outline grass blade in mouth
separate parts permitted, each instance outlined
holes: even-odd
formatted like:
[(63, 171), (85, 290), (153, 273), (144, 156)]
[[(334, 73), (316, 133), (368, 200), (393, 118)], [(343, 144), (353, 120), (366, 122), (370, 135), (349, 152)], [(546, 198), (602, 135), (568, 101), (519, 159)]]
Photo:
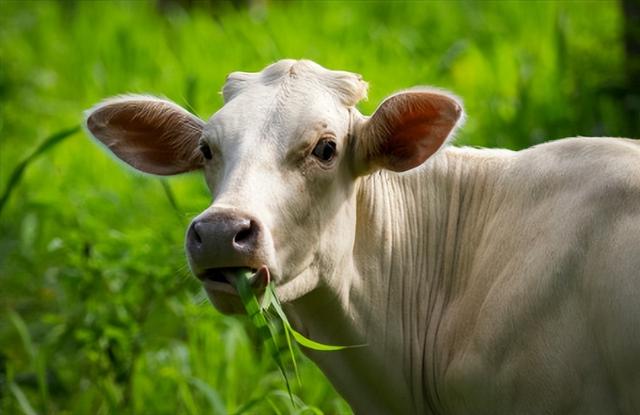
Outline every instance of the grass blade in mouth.
[(295, 407), (295, 403), (286, 371), (280, 355), (280, 350), (278, 346), (278, 341), (275, 330), (272, 329), (267, 320), (264, 312), (251, 288), (250, 280), (253, 275), (250, 270), (243, 270), (231, 280), (239, 295), (249, 318), (256, 329), (260, 338), (276, 363), (282, 373), (292, 403)]
[(298, 344), (311, 349), (321, 351), (334, 351), (357, 347), (361, 347), (361, 345), (350, 346), (330, 345), (317, 342), (306, 337), (294, 329), (290, 324), (285, 314), (277, 297), (272, 282), (267, 287), (266, 291), (270, 291), (271, 303), (271, 305), (275, 311), (285, 327), (285, 331), (291, 334)]
[(277, 323), (273, 321), (277, 318), (284, 329), (286, 345), (293, 363), (294, 372), (299, 386), (302, 386), (293, 349), (292, 337), (300, 346), (319, 351), (336, 351), (350, 348), (366, 346), (362, 345), (343, 346), (323, 344), (310, 339), (295, 330), (289, 322), (276, 295), (274, 282), (270, 281), (265, 289), (261, 303), (257, 298), (251, 287), (252, 272), (247, 269), (238, 272), (236, 276), (231, 280), (239, 295), (245, 309), (260, 338), (278, 366), (284, 378), (291, 402), (295, 407), (295, 403), (288, 377), (279, 352), (285, 347), (280, 347), (281, 341), (277, 335), (277, 329), (271, 325)]

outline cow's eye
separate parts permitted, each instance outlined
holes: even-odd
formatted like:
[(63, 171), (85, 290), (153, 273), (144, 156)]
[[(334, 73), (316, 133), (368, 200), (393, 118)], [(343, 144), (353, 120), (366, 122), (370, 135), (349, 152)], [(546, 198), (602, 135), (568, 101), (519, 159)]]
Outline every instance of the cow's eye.
[(205, 159), (210, 160), (212, 159), (212, 154), (211, 150), (209, 146), (205, 141), (201, 141), (199, 145), (199, 148)]
[(334, 159), (336, 152), (336, 144), (333, 140), (325, 138), (319, 141), (316, 145), (312, 152), (313, 155), (321, 161), (326, 163), (331, 161)]

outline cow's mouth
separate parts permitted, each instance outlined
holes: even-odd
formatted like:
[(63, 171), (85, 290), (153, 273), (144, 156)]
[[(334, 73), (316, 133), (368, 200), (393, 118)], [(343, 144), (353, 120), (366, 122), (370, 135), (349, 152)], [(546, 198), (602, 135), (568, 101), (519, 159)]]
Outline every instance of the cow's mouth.
[(204, 270), (196, 275), (200, 279), (207, 290), (221, 291), (232, 294), (237, 294), (233, 283), (236, 278), (240, 278), (246, 271), (251, 271), (250, 283), (254, 291), (261, 291), (266, 287), (270, 280), (270, 274), (267, 266), (264, 265), (257, 269), (248, 267), (233, 267), (211, 268)]

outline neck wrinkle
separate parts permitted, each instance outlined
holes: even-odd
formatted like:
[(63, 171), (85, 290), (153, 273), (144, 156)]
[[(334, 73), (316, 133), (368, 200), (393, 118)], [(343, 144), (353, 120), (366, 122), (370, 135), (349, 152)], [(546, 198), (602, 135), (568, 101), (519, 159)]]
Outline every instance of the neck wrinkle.
[[(469, 149), (446, 148), (415, 172), (398, 174), (381, 171), (362, 179), (357, 190), (358, 217), (354, 254), (359, 282), (352, 286), (350, 300), (357, 320), (366, 322), (362, 326), (368, 342), (380, 347), (379, 358), (397, 357), (388, 362), (388, 371), (401, 370), (401, 375), (417, 413), (441, 413), (443, 409), (439, 387), (452, 353), (448, 348), (450, 333), (445, 322), (449, 306), (465, 289), (477, 245), (483, 236), (485, 223), (497, 206), (488, 196), (500, 176), (489, 159), (479, 163), (477, 157), (487, 157), (493, 153)], [(370, 315), (371, 307), (385, 314)]]

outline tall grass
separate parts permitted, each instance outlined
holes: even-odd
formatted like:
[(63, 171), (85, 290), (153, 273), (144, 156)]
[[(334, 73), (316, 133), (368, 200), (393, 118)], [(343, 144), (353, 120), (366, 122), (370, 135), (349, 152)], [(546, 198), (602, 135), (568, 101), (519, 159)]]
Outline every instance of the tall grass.
[[(369, 99), (359, 107), (369, 113), (385, 95), (407, 86), (430, 84), (448, 88), (464, 98), (469, 118), (457, 143), (519, 148), (568, 135), (638, 135), (638, 117), (625, 113), (614, 91), (623, 85), (623, 50), (620, 42), (622, 17), (616, 2), (338, 2), (254, 3), (242, 8), (226, 4), (158, 7), (155, 2), (24, 2), (0, 1), (0, 192), (3, 196), (0, 228), (0, 413), (145, 413), (336, 413), (350, 412), (316, 368), (303, 358), (300, 367), (304, 388), (296, 394), (302, 405), (293, 408), (277, 368), (243, 318), (221, 316), (209, 305), (183, 260), (182, 241), (185, 224), (211, 202), (204, 183), (196, 173), (163, 181), (137, 173), (117, 162), (80, 133), (63, 137), (54, 134), (80, 122), (82, 111), (105, 97), (129, 91), (164, 95), (206, 118), (222, 104), (219, 92), (226, 74), (234, 70), (258, 70), (277, 59), (306, 57), (329, 67), (361, 72), (371, 84)], [(56, 146), (37, 147), (43, 137), (59, 137)]]
[(56, 146), (80, 130), (79, 126), (65, 129), (50, 136), (37, 146), (35, 150), (15, 166), (7, 182), (4, 190), (0, 196), (0, 213), (7, 202), (13, 191), (19, 184), (24, 173), (28, 166), (36, 160), (40, 156), (50, 151)]

